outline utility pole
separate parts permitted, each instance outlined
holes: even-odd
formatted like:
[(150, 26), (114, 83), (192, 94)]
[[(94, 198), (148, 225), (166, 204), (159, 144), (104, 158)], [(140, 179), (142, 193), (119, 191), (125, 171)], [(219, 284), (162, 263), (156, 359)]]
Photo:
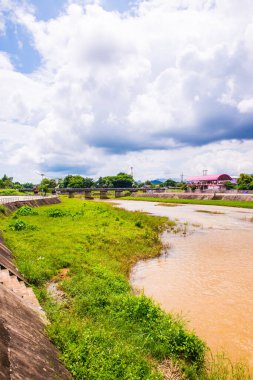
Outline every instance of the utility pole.
[(45, 174), (43, 173), (37, 172), (35, 172), (41, 176), (41, 181), (43, 181), (43, 179), (45, 176)]
[(184, 177), (186, 176), (182, 173), (180, 176), (182, 184), (184, 181)]
[(130, 167), (130, 172), (133, 179), (133, 167)]

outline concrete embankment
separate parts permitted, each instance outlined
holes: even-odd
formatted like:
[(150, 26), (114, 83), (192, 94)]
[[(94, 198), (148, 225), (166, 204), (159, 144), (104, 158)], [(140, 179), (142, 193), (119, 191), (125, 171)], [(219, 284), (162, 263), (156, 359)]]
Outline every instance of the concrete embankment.
[(142, 197), (160, 198), (167, 199), (165, 198), (178, 199), (185, 199), (208, 200), (221, 200), (244, 201), (253, 201), (253, 194), (249, 194), (227, 193), (161, 193), (150, 191), (150, 192), (139, 194), (141, 193), (132, 193), (131, 196), (136, 197)]
[[(0, 238), (0, 380), (57, 380), (69, 380), (73, 378), (62, 364), (58, 358), (58, 351), (49, 340), (44, 331), (46, 320), (45, 314), (40, 305), (32, 289), (13, 263), (12, 253), (4, 244)], [(38, 199), (26, 199), (4, 204), (7, 210), (12, 211), (23, 205), (36, 206), (59, 203), (59, 199), (55, 197)]]
[(24, 205), (27, 205), (33, 207), (43, 206), (44, 205), (57, 204), (61, 202), (59, 198), (57, 196), (41, 197), (36, 196), (32, 197), (32, 196), (28, 197), (24, 196), (25, 197), (0, 197), (0, 204), (2, 204), (6, 208), (11, 211), (14, 211), (18, 208)]

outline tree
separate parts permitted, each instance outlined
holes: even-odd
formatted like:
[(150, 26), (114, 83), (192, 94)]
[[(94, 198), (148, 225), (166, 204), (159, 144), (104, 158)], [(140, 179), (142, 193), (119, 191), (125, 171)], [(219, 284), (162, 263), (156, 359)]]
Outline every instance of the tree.
[(39, 190), (43, 192), (46, 195), (47, 192), (51, 190), (51, 191), (55, 189), (57, 185), (57, 183), (55, 179), (43, 178), (39, 187)]
[(13, 188), (16, 189), (22, 189), (22, 186), (20, 182), (14, 182), (13, 184)]
[[(186, 183), (181, 183), (180, 187), (183, 191), (187, 191), (188, 187)], [(195, 190), (194, 189), (194, 191), (195, 191)]]
[(55, 179), (52, 179), (44, 178), (41, 182), (40, 186), (45, 186), (46, 184), (48, 188), (50, 188), (54, 189), (57, 185), (57, 183)]
[(13, 188), (14, 186), (13, 181), (13, 177), (8, 177), (5, 173), (1, 180), (0, 181), (0, 188), (6, 188), (4, 189), (9, 188)]
[(251, 175), (242, 173), (238, 179), (237, 182), (239, 191), (240, 190), (252, 190), (253, 188), (253, 176)]
[(228, 181), (224, 183), (224, 185), (226, 188), (226, 190), (234, 189), (235, 188), (235, 184), (229, 181)]
[(22, 188), (27, 189), (33, 189), (34, 186), (33, 183), (29, 182), (22, 184)]
[(100, 177), (98, 181), (96, 183), (96, 187), (109, 188), (129, 188), (133, 186), (134, 182), (133, 178), (131, 175), (121, 172), (116, 175), (117, 176), (112, 176)]
[(90, 188), (94, 186), (94, 181), (92, 178), (86, 177), (85, 178), (79, 175), (69, 175), (65, 177), (62, 184), (64, 188)]
[(118, 173), (116, 176), (112, 177), (112, 179), (113, 187), (118, 188), (128, 188), (132, 187), (134, 181), (132, 176), (121, 172), (122, 173)]
[(162, 186), (169, 187), (176, 187), (176, 181), (175, 181), (171, 179), (167, 179), (162, 185)]

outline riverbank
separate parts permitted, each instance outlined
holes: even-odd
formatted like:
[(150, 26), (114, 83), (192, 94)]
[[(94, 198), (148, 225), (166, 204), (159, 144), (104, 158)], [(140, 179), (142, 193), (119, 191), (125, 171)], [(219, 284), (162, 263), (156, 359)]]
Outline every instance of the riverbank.
[[(1, 216), (1, 227), (5, 241), (14, 254), (19, 270), (34, 287), (51, 323), (48, 328), (48, 334), (61, 352), (61, 357), (67, 367), (76, 379), (142, 379), (157, 380), (163, 378), (158, 367), (164, 363), (165, 359), (176, 360), (186, 374), (199, 371), (203, 363), (205, 350), (204, 345), (194, 334), (188, 331), (182, 321), (164, 312), (144, 295), (137, 296), (132, 293), (128, 280), (128, 274), (133, 264), (142, 259), (158, 255), (162, 247), (159, 237), (161, 230), (172, 227), (175, 223), (162, 218), (154, 218), (141, 213), (132, 213), (122, 210), (118, 210), (107, 204), (94, 202), (82, 202), (78, 200), (64, 198), (62, 203), (56, 206), (45, 206), (36, 208), (36, 213), (21, 217)], [(61, 298), (57, 298), (57, 289), (50, 298), (47, 292), (48, 283), (53, 283), (61, 292)], [(14, 225), (21, 219), (27, 227), (16, 231)]]
[[(174, 233), (163, 233), (163, 241), (166, 247), (169, 243), (169, 249), (165, 249), (162, 257), (141, 261), (135, 266), (131, 274), (131, 283), (135, 288), (143, 290), (145, 294), (158, 302), (164, 310), (168, 312), (179, 313), (189, 320), (189, 324), (197, 333), (211, 347), (213, 352), (220, 352), (224, 350), (233, 363), (240, 361), (247, 362), (253, 374), (253, 350), (250, 342), (253, 332), (250, 328), (252, 321), (253, 304), (251, 295), (253, 290), (252, 282), (253, 270), (252, 252), (251, 247), (253, 243), (252, 230), (253, 226), (252, 221), (253, 211), (249, 209), (231, 208), (218, 206), (186, 205), (139, 201), (130, 201), (118, 200), (118, 206), (131, 211), (137, 210), (157, 216), (165, 216), (178, 221)], [(232, 379), (237, 378), (233, 374)]]
[(139, 201), (156, 202), (176, 204), (186, 204), (205, 205), (231, 207), (246, 208), (253, 209), (253, 201), (239, 200), (215, 199), (205, 199), (203, 195), (203, 197), (197, 197), (185, 198), (185, 195), (182, 194), (181, 196), (176, 195), (172, 198), (170, 194), (166, 194), (166, 196), (162, 196), (162, 194), (156, 195), (155, 197), (153, 193), (152, 196), (148, 196), (145, 194), (141, 195), (141, 194), (135, 195), (137, 196), (132, 196), (122, 197), (122, 199), (129, 200)]
[[(36, 212), (23, 216), (1, 216), (0, 223), (5, 241), (14, 254), (19, 270), (34, 287), (51, 323), (48, 327), (48, 335), (61, 352), (61, 358), (76, 379), (106, 379), (161, 380), (178, 368), (176, 374), (169, 378), (221, 380), (231, 380), (231, 371), (227, 372), (222, 365), (210, 364), (204, 361), (206, 347), (198, 337), (187, 329), (185, 323), (172, 315), (164, 312), (148, 298), (142, 294), (137, 296), (132, 293), (128, 278), (131, 269), (137, 261), (160, 255), (162, 245), (159, 238), (161, 231), (174, 229), (176, 223), (165, 218), (150, 216), (140, 212), (130, 212), (112, 207), (109, 203), (83, 202), (79, 200), (63, 198), (63, 202), (55, 206), (45, 206), (36, 208)], [(232, 378), (243, 380), (248, 378), (245, 374)], [(214, 367), (208, 373), (204, 370), (207, 364)], [(15, 230), (15, 225), (24, 227), (20, 230)], [(53, 289), (50, 296), (47, 289)], [(173, 362), (177, 363), (172, 371)], [(234, 368), (234, 374), (239, 372)]]

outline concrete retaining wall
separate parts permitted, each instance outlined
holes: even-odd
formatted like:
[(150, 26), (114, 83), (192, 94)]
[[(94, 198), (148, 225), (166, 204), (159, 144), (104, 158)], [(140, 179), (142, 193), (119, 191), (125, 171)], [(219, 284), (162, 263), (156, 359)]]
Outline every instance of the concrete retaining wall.
[[(0, 380), (73, 380), (72, 376), (59, 360), (59, 353), (44, 332), (45, 322), (44, 313), (39, 304), (32, 290), (12, 262), (12, 253), (4, 244), (0, 237)], [(37, 199), (25, 199), (5, 204), (6, 209), (13, 211), (17, 208), (26, 205), (35, 207), (43, 205), (60, 203), (60, 199), (56, 197), (49, 197)]]
[(14, 196), (7, 202), (1, 203), (0, 199), (0, 204), (3, 204), (4, 207), (10, 211), (14, 211), (22, 206), (27, 205), (32, 207), (36, 207), (46, 205), (56, 204), (61, 203), (61, 200), (56, 196), (52, 197), (38, 197), (36, 198), (28, 197), (22, 200), (19, 196), (17, 201)]
[(141, 194), (137, 193), (132, 193), (131, 196), (136, 197), (143, 197), (160, 198), (167, 199), (165, 198), (180, 199), (186, 199), (207, 200), (224, 200), (245, 201), (253, 201), (253, 194), (239, 194), (235, 193), (230, 194), (224, 193), (173, 193), (162, 193), (149, 192)]

